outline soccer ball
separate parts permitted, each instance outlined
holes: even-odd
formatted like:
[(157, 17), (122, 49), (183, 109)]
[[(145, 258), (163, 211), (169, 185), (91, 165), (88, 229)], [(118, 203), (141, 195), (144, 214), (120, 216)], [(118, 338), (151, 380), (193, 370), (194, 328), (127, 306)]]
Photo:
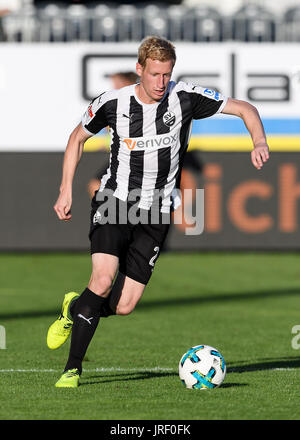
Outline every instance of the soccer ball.
[(191, 348), (181, 357), (179, 364), (179, 376), (183, 384), (190, 389), (197, 389), (201, 390), (212, 389), (220, 386), (224, 380), (226, 373), (226, 366), (224, 358), (218, 350), (208, 345), (199, 345)]

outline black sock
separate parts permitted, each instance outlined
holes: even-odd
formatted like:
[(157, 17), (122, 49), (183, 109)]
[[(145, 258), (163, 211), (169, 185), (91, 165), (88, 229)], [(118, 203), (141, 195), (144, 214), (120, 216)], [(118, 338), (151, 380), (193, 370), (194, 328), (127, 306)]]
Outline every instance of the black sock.
[[(109, 304), (109, 297), (107, 297), (103, 303), (101, 307), (100, 317), (106, 317), (114, 315), (116, 315), (116, 311), (112, 310)], [(75, 307), (76, 303), (79, 298), (80, 297), (75, 297), (77, 298), (73, 299), (70, 305), (69, 310), (70, 315), (72, 319), (75, 315)]]
[(101, 317), (108, 317), (114, 315), (116, 315), (116, 312), (113, 310), (112, 309), (109, 304), (109, 297), (107, 298), (105, 298), (105, 300), (102, 306), (101, 311)]
[(74, 311), (76, 303), (79, 298), (80, 297), (75, 297), (71, 302), (69, 308), (69, 312), (70, 316), (72, 319), (73, 321), (73, 317), (76, 315), (74, 315)]
[(78, 368), (81, 375), (82, 369), (82, 363), (85, 353), (98, 325), (101, 313), (101, 308), (106, 298), (97, 295), (87, 288), (86, 289), (74, 303), (73, 312), (73, 324), (70, 349), (69, 357), (64, 371), (71, 369)]

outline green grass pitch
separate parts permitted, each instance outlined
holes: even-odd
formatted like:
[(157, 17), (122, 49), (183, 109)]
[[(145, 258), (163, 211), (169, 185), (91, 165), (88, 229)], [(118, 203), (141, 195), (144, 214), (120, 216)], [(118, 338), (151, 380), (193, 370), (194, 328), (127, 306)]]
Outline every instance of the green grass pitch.
[[(299, 419), (300, 351), (292, 347), (292, 328), (300, 323), (300, 255), (285, 253), (215, 253), (181, 254), (165, 253), (160, 257), (151, 280), (140, 303), (130, 316), (102, 319), (87, 353), (80, 387), (76, 389), (56, 389), (54, 385), (64, 366), (68, 354), (69, 342), (54, 352), (46, 347), (46, 335), (48, 327), (58, 315), (64, 293), (71, 290), (82, 291), (86, 286), (90, 274), (91, 262), (88, 254), (0, 254), (0, 324), (6, 329), (6, 349), (0, 349), (0, 377), (1, 419), (46, 420), (84, 419), (123, 420), (186, 420), (198, 419), (250, 420)], [(209, 391), (186, 390), (178, 377), (178, 363), (184, 351), (197, 344), (206, 344), (218, 348), (225, 357), (228, 373), (221, 388)]]

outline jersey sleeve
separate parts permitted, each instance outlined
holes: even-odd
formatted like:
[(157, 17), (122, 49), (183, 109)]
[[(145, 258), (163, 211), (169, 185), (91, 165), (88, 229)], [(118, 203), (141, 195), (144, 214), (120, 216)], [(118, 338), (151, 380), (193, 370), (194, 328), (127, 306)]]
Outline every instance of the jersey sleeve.
[(221, 112), (225, 106), (228, 98), (224, 96), (218, 92), (210, 89), (199, 86), (189, 85), (190, 89), (191, 87), (190, 94), (192, 109), (193, 119), (201, 119), (209, 117), (213, 115)]
[(92, 100), (84, 114), (83, 114), (81, 122), (84, 129), (88, 134), (94, 135), (98, 133), (102, 129), (108, 125), (105, 102), (105, 93), (103, 93)]

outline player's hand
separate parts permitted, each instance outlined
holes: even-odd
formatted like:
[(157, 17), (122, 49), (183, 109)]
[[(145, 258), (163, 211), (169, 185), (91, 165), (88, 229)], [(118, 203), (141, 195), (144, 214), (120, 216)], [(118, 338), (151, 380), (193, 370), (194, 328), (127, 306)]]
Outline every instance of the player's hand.
[(71, 213), (72, 197), (70, 193), (68, 192), (61, 192), (54, 206), (54, 209), (59, 219), (62, 220), (66, 221), (70, 220), (72, 216)]
[(251, 157), (252, 163), (258, 170), (262, 168), (264, 163), (269, 159), (269, 148), (267, 144), (266, 143), (255, 147), (254, 148), (251, 153)]

